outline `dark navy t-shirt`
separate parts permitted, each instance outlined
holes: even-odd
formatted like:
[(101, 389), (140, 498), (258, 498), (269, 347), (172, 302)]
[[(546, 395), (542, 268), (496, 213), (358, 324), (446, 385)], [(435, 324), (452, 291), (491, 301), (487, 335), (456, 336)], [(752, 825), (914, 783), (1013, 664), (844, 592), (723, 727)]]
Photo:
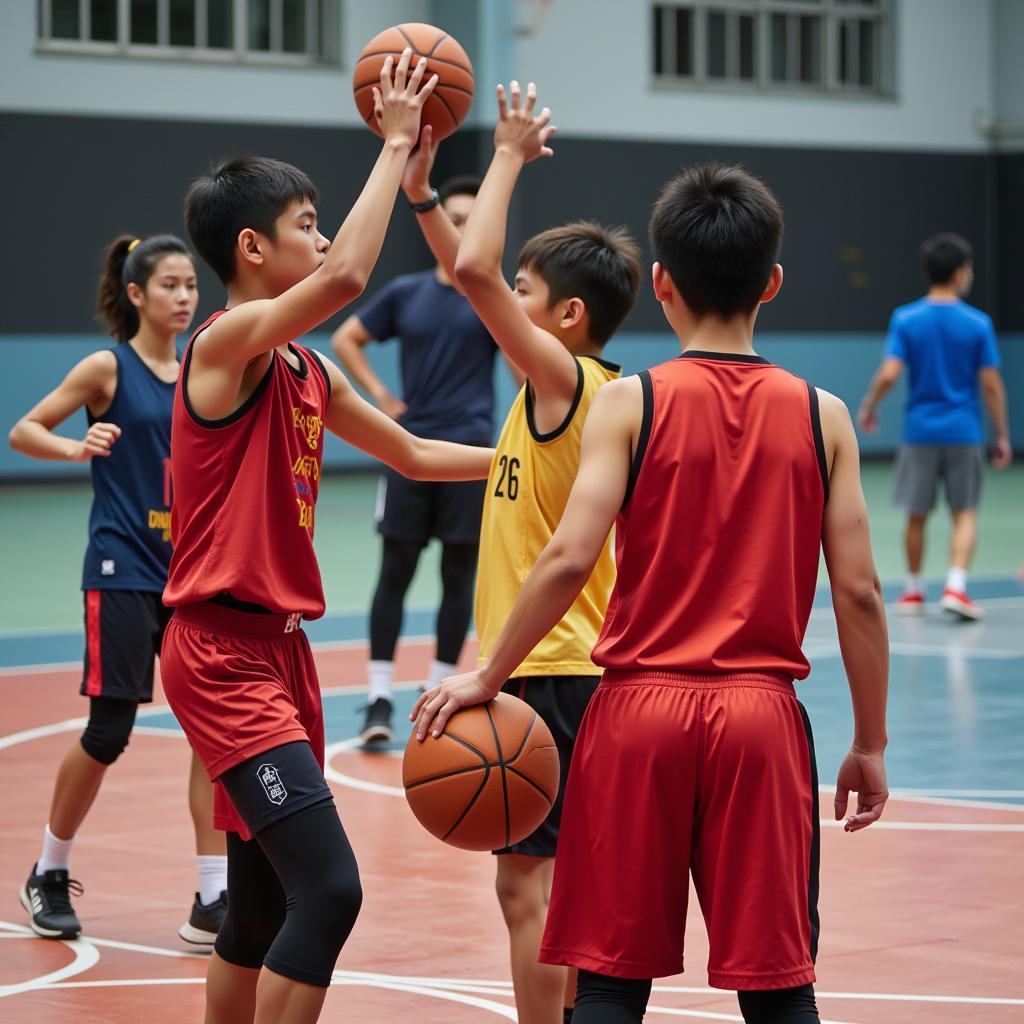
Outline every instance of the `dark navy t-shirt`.
[(979, 445), (983, 439), (983, 424), (978, 394), (980, 369), (1000, 365), (992, 321), (987, 315), (961, 301), (941, 301), (924, 298), (897, 309), (892, 316), (885, 352), (886, 356), (900, 359), (908, 366), (909, 388), (903, 441), (909, 444), (953, 445)]
[(492, 442), (494, 405), (493, 372), (496, 345), (467, 300), (451, 286), (439, 283), (433, 270), (398, 277), (383, 288), (356, 316), (375, 340), (399, 339), (403, 400), (408, 407), (399, 422), (417, 436), (485, 445)]

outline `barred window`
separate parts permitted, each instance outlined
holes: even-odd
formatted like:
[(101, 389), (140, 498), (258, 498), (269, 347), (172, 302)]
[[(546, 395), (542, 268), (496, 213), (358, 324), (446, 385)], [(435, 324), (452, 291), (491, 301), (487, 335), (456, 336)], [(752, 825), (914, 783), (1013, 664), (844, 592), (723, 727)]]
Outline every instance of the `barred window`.
[(38, 47), (44, 51), (79, 53), (308, 65), (339, 62), (340, 0), (39, 0)]
[(651, 67), (655, 82), (701, 85), (720, 84), (770, 90), (881, 94), (891, 91), (892, 0), (675, 0), (651, 4)]

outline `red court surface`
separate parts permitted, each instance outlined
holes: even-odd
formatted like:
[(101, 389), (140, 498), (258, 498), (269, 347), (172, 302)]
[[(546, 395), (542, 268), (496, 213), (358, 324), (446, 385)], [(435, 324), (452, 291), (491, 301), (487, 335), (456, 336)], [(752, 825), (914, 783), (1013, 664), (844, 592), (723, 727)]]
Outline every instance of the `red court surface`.
[[(0, 777), (3, 781), (3, 840), (0, 855), (0, 1022), (104, 1021), (113, 1024), (185, 1024), (202, 1019), (205, 958), (188, 952), (175, 934), (192, 900), (192, 836), (185, 798), (188, 749), (181, 735), (142, 728), (108, 778), (75, 846), (73, 873), (87, 888), (76, 904), (86, 937), (67, 944), (29, 937), (16, 893), (36, 854), (56, 764), (78, 730), (44, 728), (84, 714), (74, 669), (0, 673)], [(1024, 1021), (1024, 927), (1021, 923), (1023, 808), (893, 799), (881, 826), (851, 836), (834, 827), (822, 828), (821, 941), (817, 984), (822, 1020), (850, 1024), (995, 1024)], [(339, 742), (331, 759), (334, 793), (361, 866), (365, 903), (354, 933), (343, 953), (322, 1019), (327, 1022), (398, 1022), (430, 1024), (515, 1020), (504, 930), (492, 888), (493, 858), (448, 848), (421, 830), (400, 795), (399, 758), (367, 755)], [(657, 983), (647, 1020), (741, 1021), (733, 995), (707, 988), (706, 941), (695, 899), (691, 900), (687, 974)], [(348, 645), (317, 652), (324, 682), (361, 679), (364, 651)], [(429, 655), (427, 647), (405, 644), (397, 678), (422, 679)], [(822, 791), (823, 810), (827, 813), (832, 795)]]

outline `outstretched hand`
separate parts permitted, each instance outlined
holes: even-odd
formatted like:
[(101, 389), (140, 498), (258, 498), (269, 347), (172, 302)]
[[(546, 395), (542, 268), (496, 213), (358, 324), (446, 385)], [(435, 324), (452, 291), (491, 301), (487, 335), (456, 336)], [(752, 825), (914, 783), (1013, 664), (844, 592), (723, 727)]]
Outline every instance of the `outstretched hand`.
[(499, 119), (494, 136), (495, 149), (511, 151), (527, 163), (538, 157), (551, 157), (554, 151), (547, 144), (557, 130), (550, 124), (551, 110), (545, 106), (536, 117), (533, 112), (536, 102), (536, 86), (532, 82), (528, 84), (524, 103), (518, 81), (511, 81), (508, 98), (503, 85), (497, 85), (497, 99), (499, 111)]
[(374, 113), (380, 131), (387, 141), (406, 142), (411, 149), (416, 143), (419, 137), (422, 108), (438, 81), (436, 73), (423, 83), (428, 61), (423, 56), (419, 60), (410, 76), (409, 72), (413, 51), (410, 46), (403, 51), (396, 68), (393, 55), (388, 55), (381, 69), (380, 84), (373, 87)]
[(418, 144), (409, 156), (402, 179), (402, 188), (411, 202), (421, 202), (426, 200), (430, 193), (430, 175), (438, 149), (439, 143), (434, 143), (432, 126), (428, 124), (422, 127)]
[(857, 794), (857, 812), (847, 817), (843, 831), (852, 832), (865, 828), (880, 818), (889, 795), (883, 753), (858, 751), (852, 748), (842, 762), (838, 773), (834, 803), (835, 821), (842, 820), (847, 813), (850, 791)]
[(435, 737), (440, 736), (451, 716), (462, 708), (486, 702), (494, 698), (499, 691), (484, 682), (481, 677), (481, 671), (476, 671), (443, 679), (440, 685), (424, 692), (417, 701), (410, 716), (410, 720), (416, 722), (414, 730), (417, 740), (423, 741), (429, 732)]

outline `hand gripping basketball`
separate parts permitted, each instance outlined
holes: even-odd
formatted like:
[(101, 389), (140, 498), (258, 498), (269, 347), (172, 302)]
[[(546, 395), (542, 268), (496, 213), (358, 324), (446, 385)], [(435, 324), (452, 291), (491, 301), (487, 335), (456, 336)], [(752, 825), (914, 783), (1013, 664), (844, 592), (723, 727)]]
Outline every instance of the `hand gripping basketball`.
[[(504, 848), (530, 835), (548, 815), (557, 794), (559, 782), (559, 755), (546, 724), (528, 704), (504, 692), (493, 699), (450, 714), (445, 731), (436, 728), (421, 741), (414, 732), (408, 743), (403, 763), (403, 782), (410, 807), (421, 824), (436, 837), (459, 848), (484, 851)], [(423, 695), (419, 701), (425, 706), (444, 700), (446, 706), (454, 697), (444, 691), (463, 675)]]

